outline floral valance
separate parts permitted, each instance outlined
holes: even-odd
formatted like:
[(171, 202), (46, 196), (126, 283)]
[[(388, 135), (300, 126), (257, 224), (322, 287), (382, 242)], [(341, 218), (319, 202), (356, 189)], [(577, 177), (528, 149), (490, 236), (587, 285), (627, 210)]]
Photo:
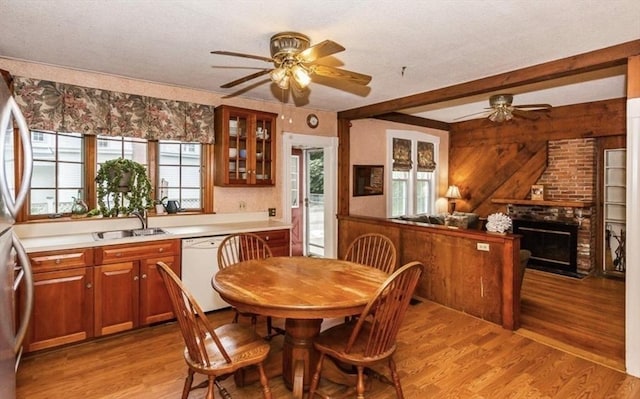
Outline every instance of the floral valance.
[(411, 140), (397, 138), (393, 138), (393, 171), (407, 171), (411, 170), (412, 166), (411, 145)]
[(131, 137), (150, 139), (175, 140), (190, 142), (214, 143), (214, 109), (212, 105), (197, 104), (109, 91), (29, 78), (16, 77), (14, 81), (15, 98), (27, 120), (29, 127), (33, 130), (64, 132), (78, 132), (88, 134)]

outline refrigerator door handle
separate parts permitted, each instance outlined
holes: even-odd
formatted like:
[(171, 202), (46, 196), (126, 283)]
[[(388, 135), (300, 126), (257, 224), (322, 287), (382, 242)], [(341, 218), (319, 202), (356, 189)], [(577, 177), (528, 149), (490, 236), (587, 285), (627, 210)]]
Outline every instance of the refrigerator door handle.
[[(6, 206), (13, 218), (16, 219), (19, 210), (27, 198), (31, 182), (33, 167), (33, 157), (30, 134), (30, 131), (23, 115), (13, 97), (9, 97), (6, 107), (4, 108), (0, 122), (0, 147), (4, 147), (5, 139), (7, 132), (6, 127), (10, 122), (10, 117), (13, 113), (14, 118), (19, 130), (23, 151), (23, 172), (21, 185), (16, 195), (15, 201), (11, 198), (9, 186), (6, 176), (0, 176), (1, 191)], [(4, 148), (0, 148), (0, 155), (4, 153)]]
[(33, 277), (31, 267), (28, 256), (22, 245), (16, 235), (12, 233), (12, 241), (18, 257), (18, 260), (22, 268), (26, 292), (25, 293), (26, 298), (25, 305), (21, 312), (20, 319), (20, 325), (17, 330), (16, 336), (14, 342), (14, 349), (15, 353), (19, 353), (22, 345), (31, 316), (33, 306), (34, 294)]

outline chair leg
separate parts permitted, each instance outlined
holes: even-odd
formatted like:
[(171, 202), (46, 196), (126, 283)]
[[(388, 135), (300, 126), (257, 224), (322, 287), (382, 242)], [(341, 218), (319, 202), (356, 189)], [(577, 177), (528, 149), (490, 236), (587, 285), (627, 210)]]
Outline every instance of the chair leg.
[(271, 339), (272, 337), (272, 319), (269, 315), (266, 320), (267, 326), (267, 339)]
[(185, 383), (183, 388), (182, 399), (187, 399), (193, 382), (194, 371), (189, 368), (187, 377), (185, 379)]
[(208, 376), (208, 385), (207, 392), (205, 398), (208, 399), (214, 399), (215, 380), (215, 376)]
[(356, 388), (357, 392), (357, 399), (365, 399), (364, 392), (365, 392), (364, 371), (364, 366), (357, 366), (357, 384)]
[(259, 363), (258, 366), (259, 373), (260, 377), (260, 382), (262, 386), (263, 390), (263, 398), (266, 399), (272, 399), (272, 395), (268, 384), (268, 380), (266, 374), (264, 370), (263, 363)]
[(401, 385), (399, 376), (397, 373), (396, 366), (394, 361), (392, 357), (389, 357), (389, 368), (391, 372), (392, 379), (396, 390), (396, 394), (398, 399), (402, 399), (404, 398)]
[(309, 389), (308, 399), (313, 399), (315, 393), (319, 383), (322, 366), (325, 355), (325, 353), (321, 352), (318, 361)]

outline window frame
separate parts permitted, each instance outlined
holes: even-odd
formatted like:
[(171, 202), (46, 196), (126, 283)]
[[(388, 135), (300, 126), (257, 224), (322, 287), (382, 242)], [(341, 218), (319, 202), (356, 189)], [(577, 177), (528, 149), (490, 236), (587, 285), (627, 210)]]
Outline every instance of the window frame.
[[(189, 213), (214, 213), (214, 190), (213, 186), (214, 166), (213, 144), (205, 143), (192, 143), (201, 145), (201, 197), (202, 210), (190, 210)], [(83, 183), (83, 188), (85, 195), (84, 200), (90, 209), (96, 208), (97, 204), (95, 178), (97, 170), (97, 135), (83, 134), (85, 173)], [(155, 191), (159, 184), (158, 170), (159, 150), (158, 140), (147, 140), (147, 171), (154, 189), (153, 198), (157, 196)], [(28, 206), (23, 206), (17, 215), (16, 222), (23, 223), (32, 221), (36, 222), (60, 220), (70, 220), (70, 214), (65, 213), (60, 217), (51, 218), (52, 214), (32, 215)], [(15, 158), (15, 182), (21, 182), (24, 176), (24, 166), (21, 158)], [(21, 139), (18, 131), (14, 128), (14, 138), (15, 148), (21, 148)], [(66, 132), (53, 132), (48, 131), (44, 133), (63, 134)], [(25, 203), (30, 203), (30, 195), (28, 195)]]
[(406, 203), (406, 211), (405, 215), (409, 215), (417, 213), (416, 208), (418, 201), (416, 189), (418, 181), (423, 179), (418, 179), (417, 162), (417, 151), (418, 141), (432, 143), (434, 146), (434, 159), (436, 166), (433, 172), (419, 172), (422, 173), (432, 173), (431, 188), (427, 202), (429, 206), (427, 212), (433, 214), (437, 211), (436, 203), (438, 199), (439, 175), (440, 164), (439, 159), (440, 137), (426, 133), (414, 131), (398, 130), (387, 130), (387, 160), (386, 185), (385, 189), (388, 194), (386, 197), (386, 216), (390, 218), (402, 216), (403, 215), (393, 215), (393, 197), (394, 193), (393, 188), (393, 139), (397, 138), (411, 141), (412, 166), (408, 173), (407, 185), (408, 199)]

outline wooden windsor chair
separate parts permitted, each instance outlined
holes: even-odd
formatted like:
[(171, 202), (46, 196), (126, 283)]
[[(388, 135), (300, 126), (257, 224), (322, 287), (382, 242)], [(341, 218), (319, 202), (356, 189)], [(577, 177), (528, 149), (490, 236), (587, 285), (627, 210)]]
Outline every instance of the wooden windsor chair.
[[(227, 398), (231, 397), (225, 389), (219, 384), (220, 380), (247, 366), (258, 366), (263, 399), (271, 399), (272, 396), (263, 364), (269, 353), (270, 348), (269, 343), (265, 341), (250, 328), (236, 323), (223, 325), (214, 329), (210, 324), (205, 314), (176, 274), (164, 262), (158, 262), (157, 266), (172, 303), (173, 309), (185, 343), (184, 358), (188, 367), (188, 371), (183, 390), (182, 399), (187, 399), (191, 390), (207, 386), (206, 399), (214, 399), (214, 387), (218, 388), (222, 397)], [(193, 387), (194, 373), (204, 374), (208, 378), (202, 383)]]
[(418, 262), (410, 262), (397, 270), (384, 282), (358, 318), (324, 331), (314, 340), (314, 347), (320, 354), (316, 369), (312, 379), (308, 398), (313, 399), (315, 394), (326, 397), (317, 391), (324, 359), (328, 356), (335, 359), (338, 363), (355, 366), (357, 373), (357, 383), (355, 387), (358, 399), (364, 399), (365, 387), (364, 373), (367, 368), (386, 361), (391, 374), (391, 380), (381, 377), (382, 381), (395, 385), (397, 398), (404, 399), (400, 381), (393, 358), (396, 347), (396, 338), (413, 293), (424, 270), (424, 266)]
[(374, 267), (385, 272), (385, 273), (390, 274), (396, 269), (396, 249), (392, 241), (387, 237), (381, 234), (375, 233), (368, 233), (356, 237), (351, 243), (347, 249), (344, 259), (345, 260)]
[[(266, 241), (256, 234), (248, 233), (236, 233), (228, 236), (221, 242), (217, 252), (218, 266), (220, 270), (237, 263), (248, 260), (257, 259), (263, 259), (272, 257), (272, 252)], [(274, 336), (279, 334), (284, 335), (284, 330), (280, 328), (273, 326), (271, 317), (266, 317), (267, 333), (266, 339), (270, 339)], [(239, 316), (247, 317), (251, 318), (251, 323), (254, 328), (257, 322), (257, 314), (251, 313), (242, 313), (234, 308), (235, 313), (234, 318), (234, 323), (238, 322)]]

